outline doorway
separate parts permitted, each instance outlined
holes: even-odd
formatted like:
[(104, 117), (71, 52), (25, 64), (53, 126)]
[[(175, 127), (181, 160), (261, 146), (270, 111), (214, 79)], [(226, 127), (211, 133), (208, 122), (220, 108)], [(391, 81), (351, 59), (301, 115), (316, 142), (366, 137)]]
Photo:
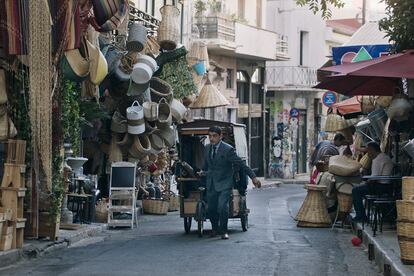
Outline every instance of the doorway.
[(297, 152), (296, 156), (297, 166), (297, 173), (306, 173), (307, 169), (307, 140), (307, 114), (306, 110), (300, 110), (300, 114), (298, 122), (298, 132), (296, 144)]

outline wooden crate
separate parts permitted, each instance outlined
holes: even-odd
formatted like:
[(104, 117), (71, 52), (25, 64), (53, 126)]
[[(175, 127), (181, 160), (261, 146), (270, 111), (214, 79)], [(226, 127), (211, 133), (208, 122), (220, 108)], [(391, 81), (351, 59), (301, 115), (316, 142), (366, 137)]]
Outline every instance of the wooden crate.
[(24, 140), (15, 140), (9, 139), (8, 142), (6, 163), (21, 164), (25, 164), (26, 150), (26, 141)]
[(4, 163), (4, 172), (1, 187), (23, 188), (25, 187), (25, 177), (26, 167), (25, 165)]
[(14, 221), (13, 222), (13, 236), (12, 247), (13, 249), (17, 248), (21, 248), (23, 247), (24, 239), (24, 231), (26, 219), (22, 218), (18, 218)]
[(0, 244), (0, 251), (4, 251), (12, 249), (13, 235), (14, 234), (11, 234), (7, 235), (1, 235)]
[(184, 204), (183, 209), (184, 207), (183, 213), (187, 215), (192, 215), (196, 213), (196, 209), (198, 201), (196, 201), (193, 199), (184, 199), (183, 206)]
[(22, 218), (23, 216), (23, 212), (24, 198), (26, 190), (26, 188), (6, 188), (2, 187), (4, 188), (0, 188), (2, 197), (2, 204), (3, 206), (12, 210), (12, 220), (15, 220), (17, 218)]
[[(41, 237), (49, 237), (50, 240), (57, 240), (59, 233), (60, 223), (52, 222), (50, 218), (50, 216), (51, 216), (49, 212), (40, 212), (39, 215), (39, 219), (38, 236)], [(58, 222), (61, 219), (57, 219)]]
[(12, 210), (9, 208), (4, 207), (0, 207), (0, 216), (1, 220), (12, 220)]
[(14, 228), (12, 221), (4, 221), (3, 224), (2, 230), (2, 234), (0, 240), (0, 251), (3, 251), (12, 249)]

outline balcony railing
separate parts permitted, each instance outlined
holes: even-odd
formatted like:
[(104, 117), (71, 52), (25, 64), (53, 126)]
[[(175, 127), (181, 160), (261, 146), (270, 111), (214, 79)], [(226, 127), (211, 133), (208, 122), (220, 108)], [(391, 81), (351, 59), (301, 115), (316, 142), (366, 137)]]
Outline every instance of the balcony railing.
[(196, 17), (196, 24), (199, 30), (201, 39), (219, 39), (231, 42), (235, 42), (235, 21), (231, 20), (220, 17)]
[(284, 59), (289, 59), (288, 50), (288, 38), (287, 36), (278, 34), (277, 37), (276, 54), (277, 58)]
[(266, 77), (268, 88), (275, 87), (297, 86), (304, 87), (311, 87), (317, 84), (317, 69), (308, 67), (300, 66), (266, 66)]

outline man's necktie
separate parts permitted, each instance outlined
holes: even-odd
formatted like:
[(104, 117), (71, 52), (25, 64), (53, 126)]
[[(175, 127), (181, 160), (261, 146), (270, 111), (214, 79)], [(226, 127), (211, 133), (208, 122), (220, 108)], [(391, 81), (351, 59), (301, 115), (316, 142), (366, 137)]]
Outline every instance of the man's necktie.
[(218, 146), (213, 146), (213, 150), (212, 159), (214, 159), (216, 155), (217, 147)]

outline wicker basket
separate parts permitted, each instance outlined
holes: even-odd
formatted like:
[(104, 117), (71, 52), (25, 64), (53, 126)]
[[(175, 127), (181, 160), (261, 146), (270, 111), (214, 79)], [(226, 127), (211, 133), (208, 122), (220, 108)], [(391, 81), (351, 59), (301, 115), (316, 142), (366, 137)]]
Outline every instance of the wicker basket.
[(169, 201), (164, 200), (160, 199), (143, 199), (142, 204), (144, 213), (151, 214), (155, 214), (164, 215), (168, 213), (169, 205)]
[(352, 195), (341, 193), (338, 192), (337, 195), (338, 200), (338, 204), (339, 212), (346, 213), (350, 213), (352, 209), (353, 203), (352, 199)]
[(171, 195), (169, 199), (169, 206), (168, 210), (169, 212), (178, 211), (180, 208), (180, 204), (179, 197), (176, 195)]
[(164, 5), (160, 10), (162, 17), (158, 32), (158, 38), (159, 44), (163, 49), (168, 50), (172, 50), (176, 48), (178, 42), (180, 37), (179, 22), (179, 18), (180, 12), (178, 8), (172, 5)]
[(397, 213), (398, 221), (401, 222), (414, 222), (414, 200), (397, 200), (396, 203), (397, 209)]
[(363, 169), (369, 169), (371, 168), (372, 160), (368, 155), (367, 152), (361, 159), (360, 161), (359, 161)]
[(414, 241), (414, 222), (397, 222), (397, 229), (398, 237), (404, 239), (404, 238), (407, 239), (408, 238)]
[(361, 110), (363, 114), (367, 114), (373, 111), (374, 111), (375, 107), (375, 100), (376, 100), (375, 96), (362, 96), (361, 99)]
[(325, 193), (326, 193), (326, 187), (313, 185), (306, 185), (308, 192), (306, 197), (296, 217), (298, 227), (312, 227), (317, 228), (326, 227), (330, 227), (331, 223), (331, 220), (328, 213), (327, 208)]
[(413, 265), (414, 263), (414, 241), (403, 238), (399, 238), (400, 253), (400, 257), (403, 264), (408, 265)]
[(347, 128), (347, 123), (345, 119), (341, 116), (340, 115), (335, 113), (331, 110), (329, 110), (328, 113), (326, 120), (325, 127), (325, 131), (328, 132), (335, 132), (339, 130), (343, 130), (343, 129)]
[(414, 196), (414, 177), (403, 177), (402, 182), (402, 199), (405, 200), (411, 200)]

